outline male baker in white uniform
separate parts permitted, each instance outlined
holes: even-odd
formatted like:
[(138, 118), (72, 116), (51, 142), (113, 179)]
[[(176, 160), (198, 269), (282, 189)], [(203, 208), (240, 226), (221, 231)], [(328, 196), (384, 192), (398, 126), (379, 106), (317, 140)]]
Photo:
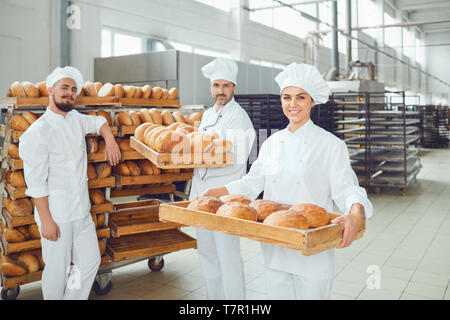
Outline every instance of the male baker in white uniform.
[[(221, 186), (227, 183), (240, 178), (246, 174), (247, 161), (255, 136), (253, 125), (245, 110), (233, 99), (237, 83), (236, 79), (238, 69), (236, 61), (218, 58), (203, 67), (202, 72), (206, 78), (210, 79), (212, 96), (215, 101), (215, 105), (204, 112), (200, 126), (198, 131), (203, 133), (214, 131), (219, 134), (221, 138), (225, 138), (233, 142), (234, 166), (219, 168), (195, 168), (189, 200), (193, 200), (208, 189)], [(201, 262), (206, 289), (207, 298), (216, 300), (231, 299), (245, 299), (245, 282), (242, 258), (240, 254), (240, 238), (233, 236), (198, 228), (197, 233), (198, 252)]]
[(24, 167), (24, 175), (27, 186), (26, 194), (32, 198), (35, 206), (35, 219), (41, 234), (42, 254), (45, 265), (42, 277), (42, 289), (44, 299), (59, 300), (80, 300), (87, 299), (96, 276), (100, 262), (99, 246), (94, 223), (90, 214), (90, 204), (87, 179), (87, 153), (85, 139), (85, 134), (99, 134), (105, 139), (105, 160), (109, 160), (111, 165), (116, 165), (121, 157), (120, 150), (104, 117), (82, 115), (73, 109), (76, 98), (82, 89), (83, 79), (79, 70), (73, 67), (57, 68), (46, 79), (50, 102), (46, 111), (20, 138), (19, 151)]

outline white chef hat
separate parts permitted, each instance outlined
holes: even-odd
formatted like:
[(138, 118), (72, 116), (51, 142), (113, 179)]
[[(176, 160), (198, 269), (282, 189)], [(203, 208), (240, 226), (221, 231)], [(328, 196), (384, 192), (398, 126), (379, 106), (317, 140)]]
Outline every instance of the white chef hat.
[(47, 88), (51, 87), (58, 81), (65, 78), (69, 78), (74, 80), (76, 84), (77, 88), (77, 95), (79, 95), (83, 86), (84, 83), (83, 78), (81, 73), (77, 68), (69, 66), (67, 66), (63, 68), (59, 67), (55, 68), (51, 74), (47, 77), (46, 82)]
[(202, 72), (205, 77), (210, 79), (211, 83), (212, 82), (219, 79), (222, 80), (226, 80), (231, 82), (237, 85), (237, 79), (238, 67), (236, 62), (232, 60), (220, 58), (217, 58), (211, 62), (201, 68)]
[(330, 90), (327, 83), (319, 72), (316, 67), (308, 64), (302, 64), (292, 63), (274, 78), (280, 87), (281, 94), (285, 87), (292, 86), (301, 88), (304, 90), (311, 96), (316, 104), (322, 104), (327, 102), (329, 98)]

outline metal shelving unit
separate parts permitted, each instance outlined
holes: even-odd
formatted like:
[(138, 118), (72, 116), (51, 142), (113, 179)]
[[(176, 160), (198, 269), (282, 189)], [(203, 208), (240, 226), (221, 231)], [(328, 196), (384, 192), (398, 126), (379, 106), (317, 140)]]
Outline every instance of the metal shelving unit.
[(449, 136), (448, 107), (440, 107), (432, 105), (427, 105), (420, 108), (422, 125), (421, 138), (421, 143), (422, 147), (427, 148), (444, 148), (448, 147), (449, 143)]

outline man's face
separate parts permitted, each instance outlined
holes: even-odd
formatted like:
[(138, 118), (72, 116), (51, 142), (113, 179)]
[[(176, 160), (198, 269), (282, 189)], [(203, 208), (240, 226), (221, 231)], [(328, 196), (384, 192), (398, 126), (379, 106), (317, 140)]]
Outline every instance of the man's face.
[(75, 100), (77, 96), (77, 89), (76, 84), (74, 80), (69, 78), (65, 78), (58, 81), (50, 88), (48, 88), (50, 97), (52, 98), (55, 104), (61, 111), (65, 112), (69, 112), (74, 108), (75, 104)]
[(230, 101), (233, 97), (236, 89), (236, 87), (232, 82), (224, 80), (216, 80), (212, 82), (211, 87), (211, 93), (214, 100), (218, 105), (224, 105)]

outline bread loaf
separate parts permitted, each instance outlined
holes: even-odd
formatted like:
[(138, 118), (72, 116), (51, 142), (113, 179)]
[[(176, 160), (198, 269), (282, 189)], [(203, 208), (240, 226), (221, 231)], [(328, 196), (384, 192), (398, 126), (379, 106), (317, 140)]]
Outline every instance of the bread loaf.
[(23, 115), (18, 115), (20, 114), (13, 116), (11, 120), (11, 127), (13, 130), (24, 131), (28, 129), (30, 125), (29, 123)]
[(165, 110), (161, 112), (161, 114), (163, 121), (163, 125), (168, 126), (174, 123), (175, 121), (172, 116), (170, 112), (166, 110)]
[(98, 95), (97, 89), (95, 85), (90, 81), (86, 81), (83, 87), (86, 96), (93, 97), (97, 97)]
[(155, 164), (151, 163), (150, 163), (152, 167), (153, 171), (153, 174), (156, 175), (160, 175), (161, 173), (161, 169), (157, 167), (156, 166)]
[(179, 126), (175, 129), (175, 133), (176, 132), (182, 133), (186, 135), (195, 131), (195, 127), (192, 126), (187, 124), (183, 124)]
[(24, 81), (22, 85), (23, 85), (24, 90), (27, 97), (31, 98), (35, 98), (39, 97), (39, 89), (32, 83), (28, 81)]
[[(160, 153), (171, 153), (173, 148), (178, 145), (183, 143), (183, 139), (184, 139), (183, 135), (169, 130), (165, 131), (167, 132), (164, 132), (157, 137), (155, 141), (154, 150)], [(180, 150), (180, 146), (178, 146), (178, 150)]]
[(17, 229), (10, 229), (6, 228), (3, 230), (3, 234), (4, 240), (5, 240), (10, 243), (16, 243), (23, 242), (27, 240), (27, 233), (25, 234), (16, 228)]
[(14, 97), (26, 97), (26, 94), (23, 87), (22, 83), (16, 81), (12, 83), (10, 88)]
[(134, 151), (134, 149), (130, 147), (130, 139), (128, 138), (124, 138), (120, 140), (118, 144), (121, 151), (124, 152), (130, 151)]
[(114, 96), (115, 94), (115, 86), (110, 83), (105, 83), (98, 91), (98, 96), (101, 97), (105, 97)]
[(230, 217), (243, 219), (247, 220), (254, 221), (256, 222), (258, 218), (256, 210), (252, 208), (247, 204), (236, 202), (227, 202), (218, 209), (216, 213), (218, 215)]
[(258, 217), (258, 221), (260, 222), (264, 221), (264, 219), (272, 213), (274, 212), (283, 210), (283, 209), (282, 205), (276, 202), (269, 200), (263, 200), (259, 199), (261, 200), (256, 200), (252, 202), (248, 205), (253, 208), (257, 211)]
[(26, 111), (22, 113), (22, 115), (30, 125), (32, 124), (38, 119), (34, 113), (27, 111)]
[(86, 114), (86, 115), (91, 116), (97, 116), (97, 112), (93, 111), (88, 111)]
[(168, 89), (163, 88), (162, 90), (162, 94), (160, 99), (163, 100), (167, 100), (168, 96), (169, 98), (169, 93)]
[(329, 215), (326, 210), (319, 206), (312, 204), (298, 204), (289, 208), (289, 211), (295, 211), (303, 215), (307, 220), (309, 227), (314, 228), (320, 227), (329, 224), (330, 219)]
[(276, 211), (267, 216), (263, 222), (263, 224), (274, 226), (284, 227), (289, 228), (294, 228), (298, 229), (305, 230), (309, 229), (309, 225), (307, 219), (297, 211), (279, 210), (281, 211)]
[(142, 88), (143, 92), (142, 98), (145, 99), (149, 99), (151, 96), (152, 90), (152, 86), (150, 85), (146, 85)]
[(82, 87), (78, 96), (78, 97), (82, 96), (86, 96), (85, 89), (86, 88)]
[(190, 142), (191, 152), (194, 153), (204, 153), (211, 146), (212, 142), (210, 138), (201, 133), (197, 132), (193, 132), (187, 135), (187, 136)]
[(10, 277), (17, 277), (25, 275), (27, 273), (27, 269), (14, 263), (4, 262), (0, 265), (1, 273), (4, 275)]
[(103, 154), (105, 153), (106, 145), (106, 144), (103, 138), (99, 138), (98, 143), (98, 148), (97, 153)]
[(140, 159), (139, 164), (141, 170), (141, 174), (144, 175), (152, 175), (154, 174), (153, 169), (153, 167), (150, 161), (148, 160), (141, 160)]
[(22, 171), (8, 171), (6, 175), (6, 178), (9, 183), (13, 186), (17, 188), (24, 188), (27, 186), (26, 185)]
[(136, 87), (135, 93), (133, 97), (137, 99), (138, 99), (142, 98), (143, 94), (143, 89), (140, 87)]
[(119, 163), (116, 168), (118, 174), (122, 176), (131, 176), (131, 173), (128, 166), (123, 162), (121, 163)]
[(236, 202), (246, 204), (250, 204), (252, 201), (246, 197), (242, 195), (238, 194), (228, 194), (230, 195), (225, 195), (220, 197), (219, 199), (223, 202), (225, 203), (232, 202)]
[(144, 132), (143, 139), (144, 139), (143, 142), (144, 143), (148, 145), (149, 145), (149, 140), (150, 136), (153, 132), (155, 130), (158, 128), (164, 128), (162, 129), (166, 128), (161, 125), (156, 124), (152, 124), (146, 128)]
[(105, 214), (103, 213), (99, 214), (97, 214), (97, 222), (98, 228), (100, 228), (104, 226), (105, 222)]
[(215, 214), (219, 208), (223, 205), (223, 203), (220, 199), (213, 197), (199, 197), (191, 201), (187, 207), (187, 209), (207, 212)]
[(138, 114), (134, 111), (130, 111), (129, 114), (132, 121), (132, 125), (134, 126), (138, 126), (142, 123)]
[(172, 115), (175, 121), (177, 122), (186, 123), (186, 121), (184, 117), (179, 111), (176, 111), (172, 113)]
[(202, 114), (198, 112), (195, 112), (191, 114), (186, 118), (186, 123), (187, 123), (193, 126), (198, 127), (202, 119)]
[(163, 94), (162, 88), (158, 87), (153, 87), (152, 89), (152, 93), (151, 98), (154, 99), (161, 99), (162, 94)]
[(167, 129), (174, 131), (181, 125), (184, 123), (179, 122), (175, 122), (167, 126)]
[(96, 171), (93, 165), (89, 163), (88, 162), (87, 169), (87, 174), (88, 180), (97, 179), (97, 176)]
[(167, 99), (169, 100), (173, 100), (177, 99), (178, 95), (178, 91), (177, 88), (171, 88), (169, 91), (169, 95)]
[(147, 140), (146, 141), (151, 148), (155, 150), (156, 150), (156, 143), (159, 136), (165, 132), (172, 132), (164, 127), (160, 127), (162, 128), (157, 128), (153, 130), (147, 136)]
[(100, 91), (103, 86), (104, 85), (100, 82), (94, 82), (94, 85), (98, 94), (99, 90)]
[(49, 96), (47, 88), (46, 81), (42, 81), (36, 84), (37, 89), (38, 87), (40, 97), (47, 97)]
[(125, 98), (133, 98), (135, 94), (136, 90), (137, 89), (133, 86), (124, 86), (124, 92)]
[(138, 126), (135, 130), (134, 135), (137, 140), (141, 142), (144, 142), (144, 135), (145, 131), (148, 127), (152, 125), (152, 123), (147, 122), (146, 124), (144, 121), (144, 123)]
[(142, 123), (153, 123), (153, 120), (148, 110), (146, 109), (141, 109), (139, 113), (139, 116)]
[(115, 92), (115, 96), (119, 97), (117, 98), (122, 98), (124, 96), (125, 92), (124, 88), (122, 84), (117, 84), (114, 86)]
[(97, 153), (98, 151), (98, 142), (96, 137), (88, 137), (86, 138), (87, 152), (88, 154)]
[(19, 149), (17, 145), (18, 144), (10, 143), (8, 147), (8, 154), (11, 158), (16, 159), (20, 159), (19, 153)]
[(22, 253), (19, 257), (17, 261), (21, 266), (26, 268), (29, 274), (30, 273), (36, 272), (40, 270), (40, 266), (39, 261), (34, 255), (27, 253)]
[(103, 256), (105, 254), (106, 248), (106, 242), (102, 240), (98, 240), (99, 248), (100, 252), (100, 256)]
[(25, 238), (25, 242), (26, 241), (30, 240), (31, 236), (31, 234), (30, 234), (27, 226), (19, 226), (15, 228), (15, 229), (23, 234)]
[(162, 113), (158, 110), (153, 108), (154, 109), (150, 109), (149, 112), (151, 116), (154, 123), (162, 125), (163, 124), (163, 120), (161, 114)]
[(4, 205), (6, 209), (10, 214), (10, 215), (14, 217), (18, 217), (27, 216), (33, 214), (33, 205), (30, 199), (28, 198), (21, 198), (23, 199), (12, 200), (8, 199), (4, 199)]
[(91, 202), (96, 205), (105, 203), (105, 196), (104, 191), (103, 191), (100, 189), (89, 189), (89, 193), (91, 201)]
[(231, 141), (224, 139), (216, 139), (212, 141), (211, 151), (210, 149), (209, 152), (211, 152), (212, 155), (219, 153), (224, 153), (229, 152), (233, 150), (233, 145)]
[(130, 172), (131, 176), (139, 176), (141, 175), (141, 171), (137, 163), (133, 161), (125, 161), (125, 163), (127, 166)]
[(11, 88), (8, 88), (8, 90), (6, 96), (7, 97), (13, 97), (13, 94)]
[(28, 230), (31, 239), (36, 240), (40, 239), (41, 237), (37, 224), (33, 224), (28, 226)]
[(122, 110), (118, 112), (118, 116), (119, 124), (121, 125), (128, 126), (132, 126), (133, 124), (130, 116), (128, 112), (123, 110)]
[(102, 179), (110, 176), (111, 174), (112, 169), (110, 165), (106, 163), (99, 163), (101, 164), (97, 164), (95, 167), (96, 174), (98, 179)]
[(112, 126), (112, 120), (109, 113), (103, 110), (99, 110), (97, 114), (99, 116), (100, 116), (104, 117), (107, 121), (109, 126)]

